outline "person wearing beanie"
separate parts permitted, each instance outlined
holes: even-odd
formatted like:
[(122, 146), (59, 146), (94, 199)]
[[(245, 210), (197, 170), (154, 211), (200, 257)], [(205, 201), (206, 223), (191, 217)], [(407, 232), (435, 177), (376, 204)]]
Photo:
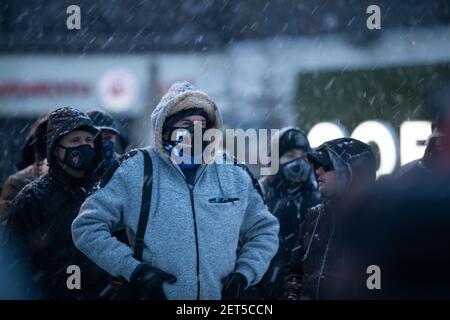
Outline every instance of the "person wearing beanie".
[[(195, 149), (203, 149), (193, 137), (193, 133), (213, 128), (219, 129), (222, 124), (220, 113), (215, 103), (209, 96), (186, 81), (174, 83), (152, 113), (153, 140), (150, 146), (127, 155), (102, 179), (102, 188), (89, 197), (82, 207), (72, 226), (72, 234), (76, 246), (94, 262), (113, 276), (125, 278), (135, 299), (175, 299), (179, 300), (220, 299), (240, 299), (247, 288), (258, 283), (266, 271), (278, 247), (278, 221), (266, 208), (257, 182), (242, 165), (224, 163), (225, 153), (218, 152), (213, 159), (223, 161), (208, 161)], [(111, 236), (111, 232), (125, 226), (129, 228), (131, 248)], [(149, 215), (142, 240), (136, 241), (136, 236), (141, 215)], [(149, 206), (141, 206), (143, 199), (143, 187), (151, 182), (151, 196)], [(152, 173), (143, 170), (150, 157)], [(135, 254), (140, 247), (140, 257)]]
[[(15, 198), (12, 204), (12, 210), (6, 225), (5, 236), (6, 245), (16, 247), (19, 260), (24, 259), (27, 268), (33, 275), (30, 287), (37, 287), (43, 299), (96, 299), (105, 284), (101, 282), (105, 273), (88, 260), (74, 245), (71, 236), (71, 224), (95, 182), (94, 170), (102, 159), (101, 136), (87, 115), (71, 107), (63, 107), (51, 112), (48, 117), (46, 136), (46, 156), (49, 169), (46, 173), (24, 187)], [(73, 290), (68, 286), (69, 266), (79, 266), (81, 276), (79, 285), (81, 289)], [(11, 259), (11, 268), (15, 268), (15, 259)]]
[(314, 168), (318, 183), (318, 189), (323, 199), (321, 203), (308, 210), (299, 232), (297, 242), (292, 251), (291, 259), (286, 269), (283, 298), (288, 300), (339, 299), (337, 287), (341, 276), (337, 270), (342, 270), (342, 265), (346, 262), (345, 251), (345, 245), (341, 239), (347, 222), (356, 207), (366, 200), (375, 181), (377, 165), (375, 156), (370, 146), (358, 140), (350, 138), (340, 138), (326, 142), (306, 155)]
[(299, 226), (308, 210), (320, 202), (320, 194), (317, 189), (317, 184), (313, 170), (306, 157), (307, 152), (312, 152), (306, 135), (300, 129), (293, 127), (281, 128), (278, 134), (272, 138), (271, 145), (272, 151), (278, 144), (280, 168), (277, 174), (261, 178), (260, 182), (267, 205), (272, 214), (277, 217), (280, 223), (279, 239), (280, 243), (279, 249), (263, 279), (257, 287), (259, 297), (266, 300), (279, 299), (282, 294), (283, 279), (285, 268), (291, 257), (291, 252), (297, 239)]
[(118, 159), (120, 155), (117, 151), (127, 146), (122, 142), (126, 140), (124, 136), (123, 130), (119, 124), (115, 120), (111, 115), (104, 111), (100, 110), (91, 110), (86, 113), (92, 121), (94, 125), (101, 133), (102, 138), (103, 154), (103, 160), (96, 169), (95, 173), (99, 178), (107, 171), (108, 167), (112, 164), (114, 160)]

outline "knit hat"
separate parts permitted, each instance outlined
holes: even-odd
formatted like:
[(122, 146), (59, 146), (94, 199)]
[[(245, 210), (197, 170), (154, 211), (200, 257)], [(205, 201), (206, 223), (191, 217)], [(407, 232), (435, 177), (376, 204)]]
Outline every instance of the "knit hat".
[(186, 109), (182, 110), (168, 117), (165, 122), (163, 126), (163, 135), (168, 131), (173, 128), (175, 124), (184, 118), (190, 116), (196, 115), (203, 116), (206, 120), (206, 128), (208, 128), (210, 124), (210, 122), (209, 117), (207, 113), (203, 108), (195, 107), (196, 108)]

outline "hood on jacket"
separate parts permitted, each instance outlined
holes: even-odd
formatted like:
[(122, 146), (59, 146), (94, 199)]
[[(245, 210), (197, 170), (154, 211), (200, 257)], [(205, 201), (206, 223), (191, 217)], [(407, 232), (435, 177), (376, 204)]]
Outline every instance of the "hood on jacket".
[[(164, 123), (168, 117), (180, 111), (195, 108), (203, 108), (208, 115), (211, 124), (210, 128), (221, 129), (222, 127), (222, 120), (218, 108), (211, 98), (205, 93), (197, 89), (190, 83), (186, 81), (181, 81), (173, 84), (161, 100), (152, 113), (151, 117), (152, 121), (152, 131), (153, 135), (152, 140), (152, 145), (157, 149), (160, 154), (169, 157), (163, 146), (163, 129)], [(214, 141), (214, 144), (220, 145), (221, 141)]]
[(69, 107), (63, 107), (57, 109), (50, 113), (48, 120), (47, 131), (47, 161), (50, 168), (56, 164), (56, 160), (53, 152), (56, 144), (61, 137), (70, 132), (76, 130), (85, 130), (92, 133), (94, 136), (94, 147), (95, 151), (94, 168), (101, 162), (103, 157), (102, 150), (102, 138), (99, 130), (96, 129), (91, 119), (84, 113), (76, 109)]
[(325, 151), (327, 152), (336, 173), (337, 193), (341, 194), (347, 190), (353, 185), (358, 185), (358, 183), (369, 184), (375, 181), (377, 166), (376, 159), (372, 149), (369, 145), (353, 138), (340, 138), (338, 139), (330, 140), (317, 147), (315, 152), (308, 154), (308, 159), (313, 162), (315, 161), (314, 157), (316, 153)]
[(27, 136), (24, 144), (21, 151), (21, 158), (17, 166), (18, 170), (21, 170), (37, 162), (43, 161), (46, 157), (46, 141), (47, 125), (49, 113), (44, 113), (39, 117), (33, 125), (29, 132)]

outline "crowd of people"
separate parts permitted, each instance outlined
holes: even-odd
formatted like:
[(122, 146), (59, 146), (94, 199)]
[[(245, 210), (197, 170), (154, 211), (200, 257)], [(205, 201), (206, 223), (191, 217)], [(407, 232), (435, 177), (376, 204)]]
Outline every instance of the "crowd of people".
[[(450, 201), (450, 114), (445, 106), (437, 111), (423, 158), (400, 168), (393, 175), (376, 179), (377, 159), (371, 146), (353, 138), (342, 138), (328, 141), (312, 149), (306, 135), (297, 127), (284, 127), (272, 140), (271, 147), (279, 149), (280, 168), (276, 174), (257, 180), (246, 166), (228, 157), (226, 151), (214, 154), (214, 161), (202, 158), (205, 145), (194, 147), (193, 140), (177, 140), (179, 131), (192, 136), (196, 125), (202, 129), (221, 128), (222, 122), (218, 106), (206, 93), (185, 81), (175, 83), (163, 97), (152, 113), (153, 139), (149, 146), (126, 152), (126, 139), (118, 122), (105, 112), (96, 110), (85, 113), (70, 107), (59, 108), (40, 117), (27, 136), (18, 170), (3, 185), (0, 205), (1, 251), (0, 299), (175, 299), (274, 300), (449, 297)], [(381, 271), (381, 288), (369, 288), (367, 268), (375, 264)], [(80, 268), (80, 285), (76, 288), (68, 285), (69, 266)], [(188, 156), (179, 153), (180, 142)]]

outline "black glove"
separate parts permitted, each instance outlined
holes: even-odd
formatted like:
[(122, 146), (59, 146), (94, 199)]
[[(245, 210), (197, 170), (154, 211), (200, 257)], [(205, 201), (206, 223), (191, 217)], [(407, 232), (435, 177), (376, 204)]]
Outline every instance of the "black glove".
[(222, 292), (222, 300), (238, 300), (242, 297), (246, 287), (248, 286), (247, 279), (241, 273), (235, 272), (229, 275), (222, 280), (224, 286)]
[(177, 281), (176, 277), (159, 269), (155, 268), (143, 263), (137, 267), (132, 276), (130, 280), (130, 284), (138, 296), (139, 299), (146, 300), (167, 300), (162, 287), (164, 282), (173, 283)]

